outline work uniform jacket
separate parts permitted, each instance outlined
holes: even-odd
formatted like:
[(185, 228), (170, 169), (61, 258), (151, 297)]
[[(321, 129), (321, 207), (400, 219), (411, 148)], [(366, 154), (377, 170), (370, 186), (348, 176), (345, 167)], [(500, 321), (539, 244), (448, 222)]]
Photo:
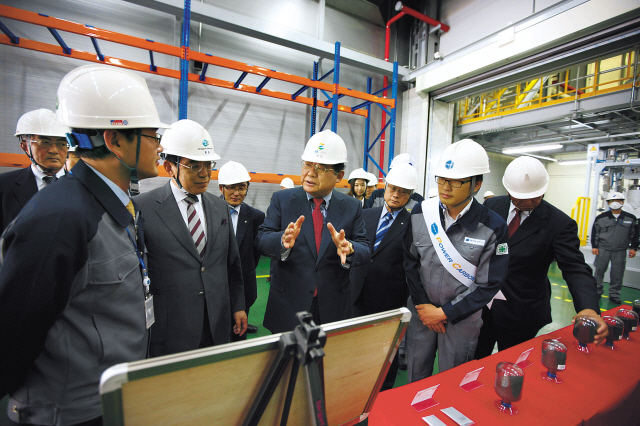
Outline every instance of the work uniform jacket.
[(496, 214), (472, 199), (471, 208), (446, 230), (443, 211), (440, 207), (440, 232), (445, 232), (462, 257), (477, 267), (475, 282), (468, 287), (463, 284), (445, 269), (440, 260), (431, 240), (421, 204), (414, 208), (411, 215), (411, 229), (405, 233), (404, 252), (404, 262), (407, 280), (412, 298), (415, 304), (429, 303), (442, 308), (449, 323), (454, 324), (466, 318), (479, 319), (484, 306), (497, 294), (507, 273), (509, 260), (506, 244), (508, 236), (505, 222)]
[(627, 212), (622, 211), (616, 220), (611, 211), (607, 211), (597, 216), (592, 226), (591, 239), (592, 248), (609, 250), (610, 251), (625, 251), (629, 249), (637, 250), (639, 245), (640, 235), (640, 228), (637, 217)]
[[(116, 364), (135, 361), (146, 358), (148, 339), (145, 318), (145, 299), (141, 267), (129, 234), (135, 239), (136, 233), (132, 216), (108, 185), (83, 162), (79, 161), (71, 173), (59, 179), (56, 184), (34, 195), (5, 233), (1, 242), (3, 256), (0, 271), (0, 386), (0, 395), (10, 392), (9, 416), (14, 422), (47, 425), (72, 425), (101, 417), (99, 389), (100, 377), (106, 369)], [(144, 221), (140, 218), (137, 223), (137, 247), (143, 252)]]

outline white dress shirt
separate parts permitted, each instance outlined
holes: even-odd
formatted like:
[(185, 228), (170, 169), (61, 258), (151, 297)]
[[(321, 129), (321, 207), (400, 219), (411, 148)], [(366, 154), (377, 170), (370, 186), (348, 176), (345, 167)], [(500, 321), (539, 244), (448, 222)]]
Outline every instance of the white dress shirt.
[[(237, 229), (238, 221), (241, 205), (241, 203), (239, 206), (234, 207), (230, 205), (229, 204), (230, 213), (232, 221), (234, 232), (234, 236), (237, 232)], [(232, 212), (235, 211), (236, 213)]]
[[(514, 202), (510, 202), (510, 208), (509, 213), (507, 219), (507, 224), (509, 224), (516, 214), (516, 206), (512, 203)], [(532, 211), (520, 211), (520, 225), (522, 225), (527, 218), (528, 218)]]
[[(48, 185), (43, 179), (46, 175), (36, 166), (33, 164), (31, 164), (31, 168), (34, 175), (35, 176), (38, 189), (38, 191), (47, 186)], [(65, 175), (65, 170), (63, 166), (55, 175), (58, 179), (59, 178)]]
[[(173, 179), (171, 181), (171, 188), (176, 201), (184, 221), (189, 230), (187, 210), (189, 203), (185, 200), (187, 196), (186, 192), (178, 188)], [(201, 225), (203, 230), (206, 236), (206, 223), (201, 195), (196, 195), (198, 202), (193, 204), (196, 211), (201, 221)]]

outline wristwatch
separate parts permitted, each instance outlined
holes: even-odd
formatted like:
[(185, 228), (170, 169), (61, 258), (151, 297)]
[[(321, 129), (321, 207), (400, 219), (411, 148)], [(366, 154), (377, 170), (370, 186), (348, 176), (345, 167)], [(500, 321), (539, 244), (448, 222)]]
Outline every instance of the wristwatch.
[(353, 244), (349, 241), (348, 240), (349, 246), (349, 251), (348, 255), (349, 255), (353, 254), (355, 250), (354, 251)]

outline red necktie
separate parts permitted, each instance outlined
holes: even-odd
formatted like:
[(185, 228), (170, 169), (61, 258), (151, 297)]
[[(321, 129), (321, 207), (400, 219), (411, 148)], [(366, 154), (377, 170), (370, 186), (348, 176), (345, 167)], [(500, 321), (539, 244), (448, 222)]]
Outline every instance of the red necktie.
[[(313, 198), (313, 202), (315, 203), (315, 207), (312, 214), (313, 223), (314, 227), (314, 231), (317, 254), (319, 254), (319, 249), (320, 249), (324, 218), (321, 211), (321, 206), (324, 198)], [(316, 287), (314, 291), (314, 297), (316, 297), (318, 292)]]
[(509, 239), (519, 227), (521, 222), (520, 214), (520, 210), (516, 209), (516, 213), (509, 224), (508, 225), (508, 233)]

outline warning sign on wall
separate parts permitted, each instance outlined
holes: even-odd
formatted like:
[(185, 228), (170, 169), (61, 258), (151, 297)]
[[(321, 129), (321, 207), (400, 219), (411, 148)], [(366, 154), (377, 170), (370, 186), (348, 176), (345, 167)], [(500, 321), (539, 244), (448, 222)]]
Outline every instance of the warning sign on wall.
[(598, 156), (599, 148), (599, 144), (589, 144), (588, 147), (588, 157), (596, 157)]

